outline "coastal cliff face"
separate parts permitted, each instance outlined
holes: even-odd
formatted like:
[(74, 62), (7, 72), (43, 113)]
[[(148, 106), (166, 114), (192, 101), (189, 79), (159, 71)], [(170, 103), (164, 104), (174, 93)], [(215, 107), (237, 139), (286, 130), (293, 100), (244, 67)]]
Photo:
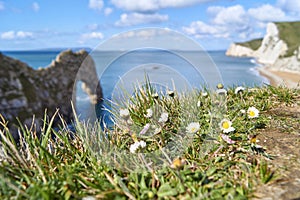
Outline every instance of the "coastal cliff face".
[(253, 57), (254, 55), (254, 51), (250, 48), (240, 45), (233, 43), (233, 45), (232, 43), (226, 52), (227, 57), (228, 56), (245, 57)]
[[(294, 50), (291, 55), (287, 54), (290, 49), (286, 41), (282, 39), (280, 29), (279, 31), (278, 24), (280, 23), (268, 23), (266, 33), (258, 49), (253, 49), (244, 45), (243, 43), (237, 44), (231, 44), (226, 53), (226, 55), (230, 56), (247, 57), (255, 57), (257, 62), (269, 67), (273, 68), (277, 70), (285, 71), (300, 72), (300, 46)], [(292, 30), (294, 35), (296, 32), (298, 36), (300, 33), (300, 29), (298, 30)], [(285, 35), (286, 39), (290, 35)]]
[[(35, 117), (35, 121), (34, 125), (38, 128), (40, 127), (45, 114), (46, 109), (49, 119), (58, 109), (60, 114), (67, 123), (71, 122), (73, 115), (71, 103), (73, 97), (73, 103), (75, 100), (73, 91), (76, 91), (76, 87), (75, 80), (81, 80), (85, 85), (85, 89), (90, 97), (92, 103), (96, 103), (102, 99), (102, 90), (97, 75), (94, 63), (92, 59), (85, 50), (74, 53), (71, 51), (65, 51), (58, 55), (51, 65), (46, 68), (35, 70), (30, 67), (26, 64), (22, 62), (6, 56), (0, 53), (0, 113), (9, 123), (12, 132), (16, 134), (18, 123), (16, 118), (20, 119), (21, 124), (30, 127), (32, 123), (33, 116)], [(58, 117), (54, 120), (54, 124), (60, 123)]]

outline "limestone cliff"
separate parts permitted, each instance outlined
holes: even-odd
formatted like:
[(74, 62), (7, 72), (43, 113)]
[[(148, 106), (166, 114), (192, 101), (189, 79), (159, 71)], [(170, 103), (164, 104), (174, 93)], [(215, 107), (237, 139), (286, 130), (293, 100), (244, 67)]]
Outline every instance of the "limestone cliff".
[(227, 57), (228, 56), (245, 57), (253, 57), (254, 53), (254, 49), (253, 51), (251, 48), (243, 46), (238, 44), (232, 43), (226, 52)]
[[(35, 70), (30, 67), (26, 64), (18, 60), (5, 56), (0, 53), (0, 113), (5, 119), (9, 121), (9, 127), (15, 132), (17, 123), (16, 116), (20, 121), (24, 125), (31, 126), (33, 114), (36, 120), (35, 123), (36, 127), (40, 127), (46, 109), (49, 117), (51, 117), (57, 109), (66, 122), (71, 122), (73, 115), (71, 104), (73, 94), (73, 101), (75, 100), (73, 91), (76, 91), (76, 87), (75, 80), (81, 80), (85, 85), (86, 90), (89, 95), (92, 102), (96, 103), (102, 99), (102, 90), (97, 75), (94, 63), (92, 59), (85, 50), (74, 53), (71, 51), (65, 51), (58, 55), (51, 65), (46, 68)], [(54, 123), (58, 123), (59, 119), (57, 118)]]
[(250, 45), (254, 43), (252, 41), (244, 43), (232, 44), (227, 51), (225, 55), (232, 56), (241, 56), (252, 57), (256, 58), (257, 62), (275, 69), (283, 71), (293, 71), (300, 72), (300, 22), (282, 22), (278, 23), (268, 23), (266, 33), (259, 46), (256, 50)]

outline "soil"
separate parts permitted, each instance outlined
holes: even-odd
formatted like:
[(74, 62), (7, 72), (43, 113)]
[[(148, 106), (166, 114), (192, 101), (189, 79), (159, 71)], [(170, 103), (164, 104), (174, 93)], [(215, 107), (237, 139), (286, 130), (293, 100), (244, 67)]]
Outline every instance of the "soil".
[(272, 159), (268, 161), (270, 164), (272, 170), (275, 170), (275, 178), (267, 184), (258, 186), (255, 192), (255, 200), (261, 199), (268, 200), (276, 199), (277, 200), (293, 200), (300, 199), (300, 97), (295, 104), (290, 106), (283, 105), (271, 110), (266, 113), (271, 118), (271, 122), (268, 127), (260, 131), (258, 136), (259, 144), (266, 148), (267, 153), (271, 155)]

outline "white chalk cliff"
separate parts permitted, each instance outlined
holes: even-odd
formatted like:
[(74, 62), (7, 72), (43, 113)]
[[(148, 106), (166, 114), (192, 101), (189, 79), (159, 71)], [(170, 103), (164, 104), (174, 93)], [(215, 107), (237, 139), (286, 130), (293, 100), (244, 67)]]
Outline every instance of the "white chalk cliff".
[(275, 23), (268, 23), (267, 27), (266, 34), (263, 39), (260, 47), (256, 50), (246, 47), (241, 44), (234, 44), (236, 43), (231, 44), (226, 53), (226, 55), (230, 56), (243, 57), (254, 57), (257, 62), (276, 70), (285, 71), (300, 72), (300, 46), (295, 50), (291, 56), (285, 56), (288, 49), (288, 45), (281, 39), (280, 39), (278, 27)]

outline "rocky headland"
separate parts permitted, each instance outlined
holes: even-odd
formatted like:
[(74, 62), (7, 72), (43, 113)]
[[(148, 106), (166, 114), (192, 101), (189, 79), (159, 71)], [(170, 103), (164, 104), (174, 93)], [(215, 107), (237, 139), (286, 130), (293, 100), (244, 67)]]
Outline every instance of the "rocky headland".
[(251, 57), (255, 58), (258, 63), (265, 67), (258, 68), (260, 74), (268, 78), (271, 84), (276, 85), (284, 84), (289, 87), (298, 87), (300, 80), (300, 22), (278, 22), (274, 23), (268, 23), (266, 33), (264, 37), (260, 39), (256, 39), (248, 42), (240, 43), (232, 43), (225, 54), (229, 56), (246, 57)]
[[(60, 114), (67, 123), (71, 122), (73, 118), (73, 114), (71, 102), (75, 103), (76, 99), (76, 82), (81, 81), (84, 87), (83, 88), (89, 96), (92, 103), (95, 104), (102, 100), (102, 91), (96, 71), (94, 62), (87, 52), (83, 50), (75, 53), (70, 50), (60, 53), (52, 62), (48, 67), (35, 70), (26, 64), (18, 60), (11, 58), (0, 53), (0, 113), (7, 122), (15, 138), (17, 138), (17, 130), (19, 125), (18, 119), (21, 124), (31, 127), (34, 115), (35, 120), (33, 124), (36, 129), (40, 129), (46, 112), (49, 120), (58, 109)], [(59, 116), (54, 121), (54, 125), (60, 122)]]

